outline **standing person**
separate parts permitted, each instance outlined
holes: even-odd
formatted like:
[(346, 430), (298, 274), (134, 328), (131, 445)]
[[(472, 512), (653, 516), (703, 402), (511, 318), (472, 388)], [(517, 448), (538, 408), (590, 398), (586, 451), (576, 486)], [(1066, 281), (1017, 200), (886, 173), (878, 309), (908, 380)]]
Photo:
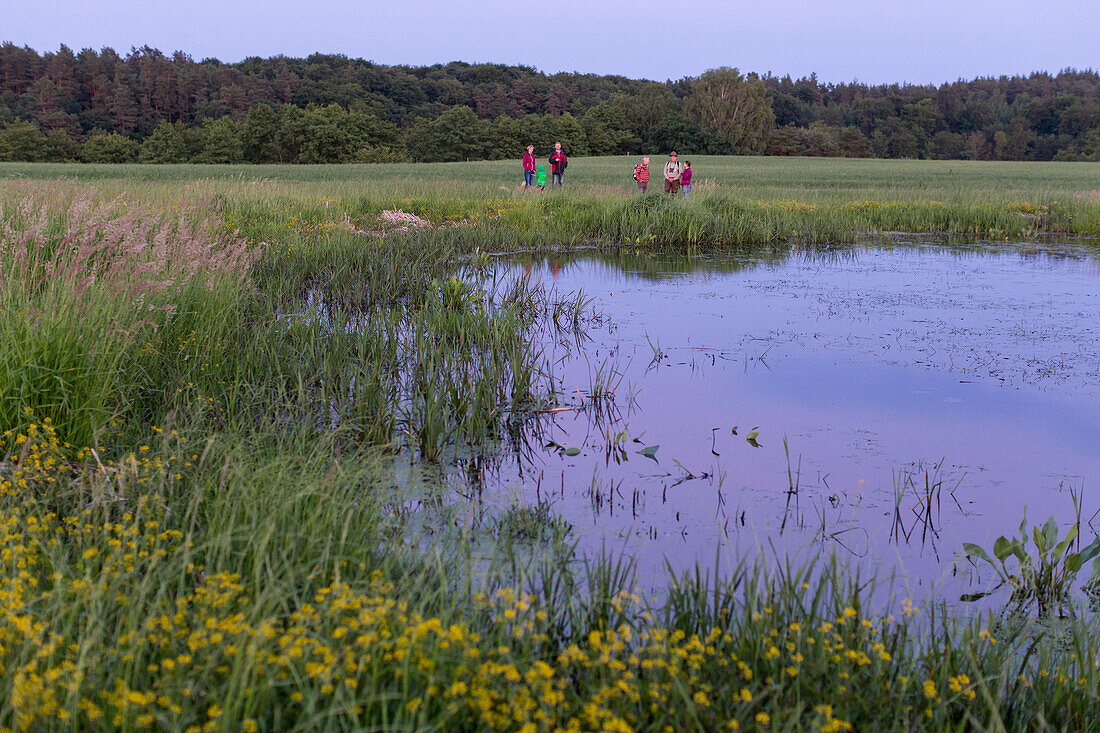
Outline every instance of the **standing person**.
[(688, 199), (691, 186), (692, 173), (690, 161), (685, 161), (683, 170), (681, 174), (680, 182), (684, 199)]
[(555, 149), (549, 159), (551, 167), (551, 187), (563, 185), (563, 176), (567, 166), (567, 157), (559, 141), (555, 145)]
[(682, 166), (678, 161), (676, 152), (672, 151), (669, 156), (669, 160), (664, 167), (664, 188), (665, 192), (674, 195), (679, 192), (682, 170)]
[(634, 172), (634, 180), (636, 180), (638, 185), (638, 189), (640, 193), (646, 193), (648, 184), (650, 177), (649, 164), (650, 158), (644, 155), (642, 162), (635, 167)]
[(532, 188), (535, 182), (536, 165), (534, 155), (534, 145), (528, 145), (522, 160), (522, 164), (524, 173), (524, 190)]

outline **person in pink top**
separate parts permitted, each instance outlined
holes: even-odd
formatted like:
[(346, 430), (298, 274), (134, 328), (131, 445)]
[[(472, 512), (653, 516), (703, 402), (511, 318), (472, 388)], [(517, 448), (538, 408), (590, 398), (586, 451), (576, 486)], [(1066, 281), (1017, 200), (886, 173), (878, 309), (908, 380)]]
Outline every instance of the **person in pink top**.
[(535, 182), (536, 165), (534, 155), (534, 145), (529, 145), (526, 152), (523, 157), (522, 162), (524, 174), (524, 190), (532, 188)]
[(690, 161), (685, 161), (683, 170), (681, 174), (680, 181), (682, 194), (684, 199), (688, 199), (691, 186), (692, 171)]

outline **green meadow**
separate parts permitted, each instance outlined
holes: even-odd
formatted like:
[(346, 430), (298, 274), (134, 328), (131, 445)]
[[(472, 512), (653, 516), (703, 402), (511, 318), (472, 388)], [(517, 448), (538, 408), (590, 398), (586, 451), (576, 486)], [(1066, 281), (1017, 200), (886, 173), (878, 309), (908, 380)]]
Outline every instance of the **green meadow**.
[[(793, 157), (699, 156), (683, 155), (682, 159), (691, 161), (698, 185), (710, 181), (741, 196), (800, 200), (811, 203), (881, 200), (962, 199), (969, 201), (1095, 200), (1100, 183), (1100, 164), (1087, 162), (1053, 163), (814, 158)], [(449, 183), (481, 195), (502, 185), (515, 189), (523, 178), (518, 159), (514, 161), (476, 161), (467, 163), (326, 165), (107, 165), (4, 163), (0, 168), (4, 178), (49, 179), (63, 177), (82, 180), (179, 181), (255, 178), (355, 186), (370, 182), (406, 189), (421, 184)], [(632, 171), (640, 156), (598, 157), (571, 157), (566, 176), (567, 188), (583, 188), (587, 194), (597, 193), (602, 185), (624, 193), (633, 191)], [(665, 163), (667, 150), (651, 153), (651, 165), (655, 175)]]
[[(489, 521), (457, 525), (429, 537), (415, 531), (405, 476), (438, 471), (458, 454), (491, 456), (558, 402), (537, 348), (536, 330), (577, 335), (594, 304), (580, 294), (565, 298), (522, 280), (486, 293), (479, 279), (494, 254), (523, 249), (739, 247), (782, 258), (789, 250), (914, 232), (1015, 240), (1100, 236), (1100, 164), (690, 157), (697, 179), (690, 200), (633, 192), (633, 158), (573, 159), (562, 192), (520, 193), (518, 162), (328, 166), (155, 166), (0, 164), (0, 729), (217, 731), (470, 730), (1096, 730), (1100, 674), (1096, 630), (1081, 617), (1051, 618), (1032, 611), (963, 618), (938, 605), (914, 606), (901, 594), (885, 608), (868, 600), (889, 581), (858, 577), (829, 558), (803, 568), (746, 561), (717, 578), (706, 569), (669, 580), (659, 599), (638, 593), (629, 556), (575, 557), (569, 531), (542, 505), (497, 508)], [(1047, 551), (1040, 559), (1064, 582), (1068, 567)], [(1036, 573), (1029, 591), (1049, 594), (1052, 580)]]

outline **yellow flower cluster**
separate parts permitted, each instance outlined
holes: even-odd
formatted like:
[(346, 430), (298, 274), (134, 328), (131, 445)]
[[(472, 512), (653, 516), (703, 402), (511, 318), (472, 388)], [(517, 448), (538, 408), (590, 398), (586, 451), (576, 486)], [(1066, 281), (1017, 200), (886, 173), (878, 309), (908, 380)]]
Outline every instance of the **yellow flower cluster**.
[[(24, 494), (38, 487), (45, 489), (54, 486), (64, 458), (64, 451), (71, 446), (60, 440), (50, 418), (46, 417), (40, 422), (32, 422), (23, 429), (13, 429), (0, 434), (0, 455), (5, 451), (10, 454), (9, 463), (0, 474), (0, 497), (12, 497)], [(33, 410), (26, 408), (27, 416), (33, 418)]]
[(930, 206), (942, 205), (943, 202), (931, 201), (926, 204), (915, 205), (908, 202), (894, 201), (863, 200), (850, 202), (842, 207), (844, 210), (859, 213), (868, 213), (872, 211), (879, 210), (909, 209), (918, 206), (932, 205)]
[(820, 207), (816, 204), (807, 204), (802, 202), (791, 200), (765, 201), (760, 200), (751, 202), (756, 207), (767, 210), (779, 210), (788, 212), (807, 213), (813, 213), (819, 211)]
[[(158, 478), (170, 475), (176, 479), (182, 478), (180, 474), (170, 474), (173, 460), (154, 454), (147, 444), (114, 460), (104, 458), (87, 446), (77, 449), (60, 439), (51, 419), (47, 417), (19, 428), (0, 433), (0, 454), (8, 453), (7, 462), (0, 462), (0, 498), (19, 499), (48, 496), (62, 485), (80, 481), (87, 470), (111, 476), (111, 482), (117, 486), (128, 485), (138, 488)], [(105, 434), (105, 443), (116, 433), (119, 427), (117, 422), (111, 421)], [(170, 431), (170, 437), (181, 444), (186, 441), (174, 431)], [(33, 417), (33, 410), (26, 408), (28, 417)], [(163, 431), (153, 426), (152, 430), (158, 433)]]

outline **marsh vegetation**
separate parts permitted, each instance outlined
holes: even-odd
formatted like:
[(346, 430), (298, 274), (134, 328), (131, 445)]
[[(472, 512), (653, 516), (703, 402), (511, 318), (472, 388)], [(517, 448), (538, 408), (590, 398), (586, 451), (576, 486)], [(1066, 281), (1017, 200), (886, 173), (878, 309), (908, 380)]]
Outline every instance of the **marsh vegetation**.
[[(922, 599), (836, 550), (844, 534), (812, 463), (831, 457), (746, 402), (720, 424), (641, 428), (653, 393), (631, 370), (683, 383), (727, 363), (762, 374), (796, 352), (732, 339), (690, 355), (676, 339), (626, 321), (608, 302), (657, 286), (745, 276), (763, 293), (769, 271), (806, 288), (838, 263), (885, 262), (936, 278), (962, 263), (1018, 263), (1025, 248), (1044, 262), (1094, 263), (1095, 245), (1043, 238), (1097, 232), (1100, 169), (1083, 163), (1072, 182), (1006, 169), (834, 167), (768, 168), (767, 161), (728, 161), (690, 202), (625, 195), (615, 160), (593, 162), (593, 178), (560, 195), (524, 196), (496, 181), (497, 165), (408, 169), (404, 167), (253, 169), (4, 166), (0, 186), (0, 460), (0, 604), (0, 725), (13, 729), (298, 730), (601, 730), (1091, 728), (1100, 685), (1087, 599), (1075, 588), (1064, 616), (990, 603), (981, 614), (928, 593)], [(760, 469), (780, 505), (795, 507), (785, 531), (821, 538), (817, 557), (751, 551), (667, 567), (599, 543), (562, 497), (583, 498), (588, 517), (658, 511), (659, 484), (716, 489), (730, 515), (743, 479), (688, 457), (698, 446)], [(923, 448), (896, 480), (875, 533), (890, 536), (891, 510), (911, 538), (914, 516), (938, 530), (954, 518), (952, 465), (924, 462)], [(978, 235), (993, 255), (915, 255), (931, 243), (886, 233), (900, 231)], [(1047, 369), (1073, 378), (1091, 375), (1087, 353)], [(595, 265), (626, 284), (571, 286)], [(1096, 306), (1081, 283), (1067, 319)], [(936, 561), (968, 563), (952, 538)], [(1013, 522), (988, 529), (1000, 535), (1017, 526), (1024, 507), (1005, 506)], [(552, 461), (579, 467), (556, 475), (531, 469)], [(976, 358), (958, 364), (969, 379), (991, 362)], [(960, 376), (933, 359), (914, 369)], [(1063, 382), (1025, 369), (1046, 388)], [(669, 473), (655, 484), (630, 472)], [(917, 345), (941, 353), (946, 338)]]

